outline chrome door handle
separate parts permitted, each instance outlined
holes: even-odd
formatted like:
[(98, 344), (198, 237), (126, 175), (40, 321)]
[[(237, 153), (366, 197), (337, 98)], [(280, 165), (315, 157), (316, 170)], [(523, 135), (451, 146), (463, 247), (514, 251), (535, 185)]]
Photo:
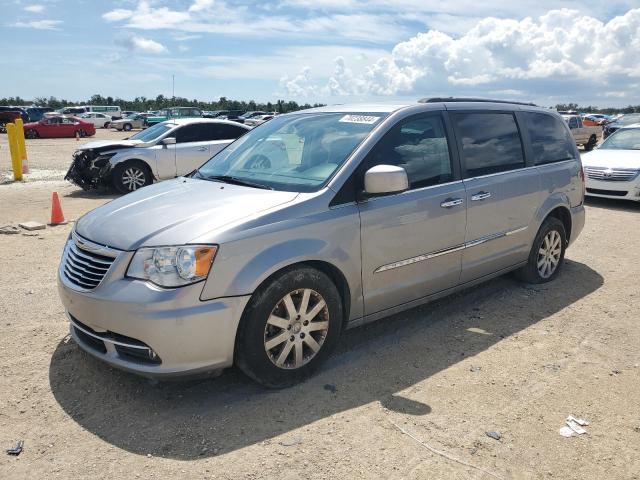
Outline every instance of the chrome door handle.
[(443, 208), (449, 208), (460, 205), (464, 202), (462, 198), (448, 198), (439, 205)]
[(483, 192), (478, 192), (478, 193), (472, 196), (471, 195), (471, 200), (474, 201), (481, 201), (491, 197), (491, 193), (482, 191)]
[(202, 146), (198, 148), (198, 151), (204, 151), (208, 150), (208, 147), (204, 146)]

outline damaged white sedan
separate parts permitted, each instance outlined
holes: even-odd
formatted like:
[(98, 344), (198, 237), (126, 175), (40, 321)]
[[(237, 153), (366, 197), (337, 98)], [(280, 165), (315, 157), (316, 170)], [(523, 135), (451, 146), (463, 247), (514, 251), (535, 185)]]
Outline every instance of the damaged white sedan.
[(179, 119), (159, 123), (124, 140), (108, 141), (95, 141), (84, 144), (73, 154), (73, 162), (64, 178), (86, 190), (113, 186), (122, 193), (131, 192), (157, 181), (169, 179), (187, 174), (199, 167), (230, 143), (247, 132), (250, 127), (231, 121), (199, 118), (195, 119)]

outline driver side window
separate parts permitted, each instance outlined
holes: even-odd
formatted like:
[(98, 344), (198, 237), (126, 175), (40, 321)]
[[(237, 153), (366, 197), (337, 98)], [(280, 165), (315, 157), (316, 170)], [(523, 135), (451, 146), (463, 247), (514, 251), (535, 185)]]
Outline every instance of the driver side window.
[(392, 128), (373, 148), (364, 161), (361, 175), (364, 176), (364, 172), (374, 166), (381, 165), (392, 165), (404, 168), (407, 173), (410, 189), (416, 189), (453, 181), (453, 172), (446, 133), (441, 115), (430, 115), (422, 115), (404, 120)]

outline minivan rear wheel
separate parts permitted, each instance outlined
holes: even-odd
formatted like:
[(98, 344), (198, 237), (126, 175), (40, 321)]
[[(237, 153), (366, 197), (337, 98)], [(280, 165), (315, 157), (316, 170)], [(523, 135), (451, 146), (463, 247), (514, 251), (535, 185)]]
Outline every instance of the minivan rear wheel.
[(341, 298), (335, 285), (324, 272), (308, 267), (301, 267), (287, 270), (275, 276), (255, 292), (243, 315), (236, 344), (236, 364), (244, 373), (264, 386), (271, 388), (283, 388), (300, 382), (312, 375), (331, 353), (340, 335), (343, 312)]
[(554, 217), (549, 217), (544, 221), (537, 234), (530, 252), (527, 264), (516, 272), (516, 275), (525, 282), (534, 284), (545, 283), (554, 280), (558, 275), (561, 269), (564, 259), (565, 252), (567, 244), (564, 224), (558, 219)]

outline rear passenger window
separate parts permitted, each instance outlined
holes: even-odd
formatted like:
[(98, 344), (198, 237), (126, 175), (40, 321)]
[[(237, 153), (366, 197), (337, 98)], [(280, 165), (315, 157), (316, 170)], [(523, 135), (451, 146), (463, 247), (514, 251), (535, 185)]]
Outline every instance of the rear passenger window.
[(190, 124), (182, 127), (178, 129), (175, 135), (176, 143), (180, 143), (199, 142), (206, 141), (210, 140), (210, 130), (207, 124)]
[(574, 158), (574, 146), (573, 139), (562, 120), (554, 116), (541, 113), (525, 112), (524, 116), (526, 119), (526, 125), (531, 141), (534, 163), (538, 165), (569, 160)]
[(453, 179), (449, 150), (443, 122), (439, 115), (430, 115), (404, 121), (391, 129), (374, 147), (367, 157), (364, 166), (365, 171), (376, 165), (393, 165), (402, 167), (406, 170), (411, 190), (447, 182)]
[(232, 125), (224, 124), (215, 124), (215, 137), (217, 137), (212, 140), (223, 140), (234, 139), (238, 138), (248, 131), (244, 128)]
[(462, 157), (468, 177), (474, 177), (517, 169), (525, 166), (522, 144), (517, 124), (512, 113), (464, 113), (462, 114), (453, 114), (453, 118), (462, 148)]

